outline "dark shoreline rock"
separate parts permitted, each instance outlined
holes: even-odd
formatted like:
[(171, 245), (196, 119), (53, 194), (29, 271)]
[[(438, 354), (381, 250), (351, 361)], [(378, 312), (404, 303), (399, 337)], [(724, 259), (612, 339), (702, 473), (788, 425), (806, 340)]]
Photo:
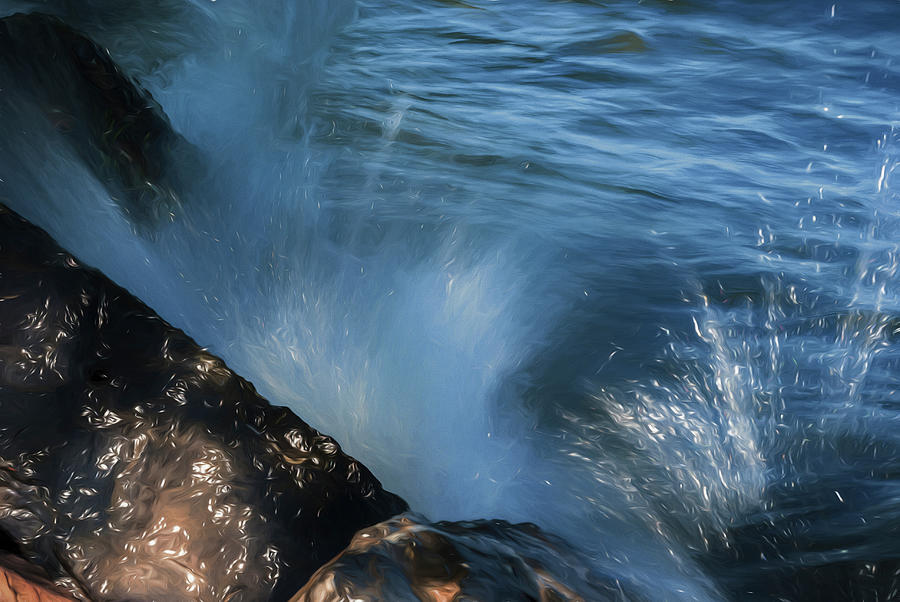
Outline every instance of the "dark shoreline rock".
[(626, 592), (626, 586), (617, 580), (596, 573), (589, 568), (589, 563), (562, 540), (544, 532), (532, 524), (513, 524), (499, 520), (431, 523), (419, 515), (408, 513), (362, 530), (356, 534), (347, 549), (318, 571), (289, 602), (339, 602), (349, 600), (381, 601), (420, 600), (432, 602), (451, 602), (455, 600), (477, 600), (481, 602), (525, 601), (574, 602), (609, 600), (642, 600), (635, 592)]
[(47, 235), (0, 204), (0, 528), (27, 558), (74, 594), (97, 600), (201, 599), (259, 600), (288, 598), (321, 566), (347, 545), (356, 531), (407, 510), (405, 502), (382, 487), (366, 468), (342, 452), (334, 440), (315, 431), (287, 409), (270, 405), (245, 381), (123, 289), (65, 252)]
[[(150, 228), (162, 219), (166, 219), (180, 207), (182, 195), (201, 169), (198, 151), (173, 129), (162, 109), (147, 91), (120, 70), (105, 50), (55, 17), (38, 13), (26, 14), (19, 13), (0, 19), (0, 81), (16, 83), (4, 86), (0, 101), (4, 122), (3, 133), (9, 145), (27, 144), (37, 112), (43, 115), (52, 130), (91, 170), (134, 223), (143, 228)], [(19, 133), (26, 134), (24, 139), (14, 142)], [(15, 155), (15, 147), (6, 152)]]

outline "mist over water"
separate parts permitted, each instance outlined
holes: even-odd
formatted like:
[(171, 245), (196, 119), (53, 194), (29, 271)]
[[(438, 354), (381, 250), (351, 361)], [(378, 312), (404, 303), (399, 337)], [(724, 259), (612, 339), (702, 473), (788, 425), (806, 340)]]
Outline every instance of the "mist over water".
[(899, 214), (896, 188), (900, 9), (895, 2), (801, 3), (480, 1), (302, 2), (120, 2), (0, 2), (4, 13), (34, 9), (56, 14), (95, 40), (158, 101), (174, 126), (199, 152), (196, 173), (175, 204), (146, 221), (128, 213), (61, 143), (61, 136), (36, 111), (23, 134), (3, 142), (16, 163), (0, 167), (0, 200), (50, 232), (63, 246), (125, 287), (249, 379), (263, 395), (332, 436), (413, 507), (433, 520), (491, 518), (534, 522), (585, 550), (603, 571), (644, 587), (652, 599), (808, 599), (823, 594), (885, 600), (897, 595), (900, 572), (896, 541), (900, 515), (897, 367)]

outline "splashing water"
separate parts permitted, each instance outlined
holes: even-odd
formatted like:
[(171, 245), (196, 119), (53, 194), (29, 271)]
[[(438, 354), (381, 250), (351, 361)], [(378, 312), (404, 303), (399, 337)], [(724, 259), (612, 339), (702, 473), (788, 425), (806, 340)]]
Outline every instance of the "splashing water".
[[(16, 173), (1, 173), (4, 200), (224, 359), (265, 395), (334, 437), (413, 507), (435, 519), (499, 518), (532, 521), (575, 542), (612, 575), (685, 599), (810, 594), (818, 587), (888, 599), (897, 574), (889, 535), (896, 532), (897, 404), (897, 194), (890, 186), (896, 167), (896, 49), (877, 23), (878, 7), (808, 15), (786, 10), (766, 21), (744, 6), (717, 12), (703, 4), (526, 2), (527, 11), (508, 2), (271, 2), (264, 11), (246, 2), (93, 2), (2, 2), (5, 13), (29, 8), (55, 12), (108, 48), (114, 60), (146, 87), (202, 158), (194, 180), (162, 223), (145, 229), (59, 144), (58, 133), (33, 125), (47, 143), (20, 145)], [(865, 44), (854, 37), (858, 27), (870, 27)]]

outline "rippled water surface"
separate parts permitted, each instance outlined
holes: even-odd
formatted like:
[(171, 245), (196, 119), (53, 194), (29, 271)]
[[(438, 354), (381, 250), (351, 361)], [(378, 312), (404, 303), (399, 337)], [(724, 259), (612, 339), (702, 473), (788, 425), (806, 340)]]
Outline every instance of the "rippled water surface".
[(60, 146), (29, 144), (20, 152), (31, 169), (0, 172), (3, 201), (52, 233), (60, 243), (126, 287), (253, 382), (261, 393), (334, 436), (385, 483), (432, 519), (500, 518), (534, 522), (588, 551), (601, 571), (642, 587), (651, 599), (894, 599), (900, 595), (900, 346), (900, 195), (894, 182), (900, 155), (900, 3), (893, 0), (826, 3), (541, 0), (291, 1), (147, 2), (4, 2), (4, 13), (31, 8), (55, 13), (109, 48), (112, 57), (147, 88), (202, 158), (179, 204), (146, 223), (129, 214)]

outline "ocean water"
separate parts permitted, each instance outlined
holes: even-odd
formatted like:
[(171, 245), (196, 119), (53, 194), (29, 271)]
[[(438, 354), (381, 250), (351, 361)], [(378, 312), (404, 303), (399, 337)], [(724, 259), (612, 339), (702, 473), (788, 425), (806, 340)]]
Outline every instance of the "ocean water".
[(900, 594), (900, 183), (900, 4), (894, 0), (777, 3), (765, 2), (530, 0), (310, 0), (2, 1), (3, 14), (33, 9), (55, 14), (106, 47), (115, 61), (150, 92), (200, 157), (194, 180), (150, 223), (128, 213), (54, 135), (20, 141), (15, 168), (0, 165), (0, 198), (220, 356), (268, 397), (334, 437), (416, 510), (435, 520), (495, 518), (536, 523), (586, 552), (601, 570), (661, 600), (896, 599)]

